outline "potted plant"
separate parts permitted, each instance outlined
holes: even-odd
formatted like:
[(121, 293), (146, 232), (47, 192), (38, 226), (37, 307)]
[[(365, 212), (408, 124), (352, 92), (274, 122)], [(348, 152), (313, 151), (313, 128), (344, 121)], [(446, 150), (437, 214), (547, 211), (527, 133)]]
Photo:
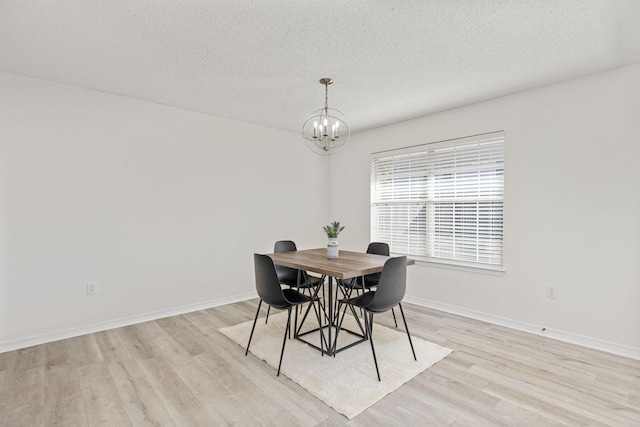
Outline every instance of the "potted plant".
[(339, 234), (345, 227), (340, 225), (336, 220), (329, 225), (323, 227), (323, 229), (327, 235), (328, 239), (327, 252), (327, 258), (338, 258), (339, 254), (339, 247), (337, 239)]

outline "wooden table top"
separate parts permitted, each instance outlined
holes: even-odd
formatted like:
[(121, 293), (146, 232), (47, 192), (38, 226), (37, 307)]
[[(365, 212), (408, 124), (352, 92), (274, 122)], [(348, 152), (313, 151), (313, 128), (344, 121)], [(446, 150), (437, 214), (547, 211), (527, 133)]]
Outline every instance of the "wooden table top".
[[(272, 259), (275, 264), (325, 275), (328, 275), (340, 279), (344, 279), (371, 274), (382, 271), (384, 264), (390, 257), (381, 255), (339, 250), (339, 258), (327, 258), (327, 248), (314, 249), (268, 254)], [(416, 264), (414, 260), (407, 259), (407, 265), (411, 265)]]

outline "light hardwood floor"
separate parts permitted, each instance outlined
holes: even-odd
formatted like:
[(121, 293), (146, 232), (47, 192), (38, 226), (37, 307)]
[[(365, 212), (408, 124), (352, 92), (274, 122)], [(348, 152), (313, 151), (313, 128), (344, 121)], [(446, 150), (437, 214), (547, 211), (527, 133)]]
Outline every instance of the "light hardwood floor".
[[(251, 355), (245, 358), (243, 349), (219, 333), (217, 329), (252, 319), (258, 300), (253, 300), (93, 334), (0, 354), (0, 426), (119, 426), (310, 425), (363, 425), (477, 426), (499, 425), (516, 426), (579, 425), (640, 426), (640, 361), (617, 356), (409, 304), (403, 304), (412, 334), (453, 349), (454, 353), (418, 376), (350, 421), (330, 408), (284, 376), (276, 377), (274, 369)], [(377, 315), (377, 322), (390, 326), (394, 323), (390, 315)]]

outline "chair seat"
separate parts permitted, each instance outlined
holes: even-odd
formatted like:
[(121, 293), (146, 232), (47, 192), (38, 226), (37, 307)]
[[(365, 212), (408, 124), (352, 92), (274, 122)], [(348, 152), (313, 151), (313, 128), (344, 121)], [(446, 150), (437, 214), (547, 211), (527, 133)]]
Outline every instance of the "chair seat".
[(281, 279), (281, 283), (287, 286), (293, 287), (297, 287), (301, 289), (316, 288), (324, 282), (324, 278), (308, 275), (307, 274), (308, 281), (303, 279), (301, 284), (298, 287), (297, 280), (293, 280)]
[(292, 289), (288, 288), (289, 289), (283, 289), (282, 291), (285, 298), (290, 304), (295, 305), (303, 304), (309, 302), (318, 300), (318, 298), (305, 295)]
[(345, 303), (351, 305), (361, 308), (366, 308), (370, 304), (373, 299), (375, 295), (375, 290), (370, 292), (366, 292), (360, 295), (347, 299), (341, 300), (340, 303), (343, 304)]
[[(363, 289), (362, 282), (360, 277), (357, 277), (341, 281), (342, 286), (349, 289)], [(379, 281), (369, 279), (368, 276), (365, 276), (364, 290), (368, 290), (377, 286)]]

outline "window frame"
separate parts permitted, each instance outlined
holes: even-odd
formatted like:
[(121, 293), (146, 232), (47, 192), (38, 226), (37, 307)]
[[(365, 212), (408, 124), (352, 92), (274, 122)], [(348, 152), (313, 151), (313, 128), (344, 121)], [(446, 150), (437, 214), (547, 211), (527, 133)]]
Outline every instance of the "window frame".
[[(396, 149), (372, 153), (370, 163), (370, 240), (389, 243), (392, 253), (406, 255), (418, 261), (434, 265), (492, 272), (504, 272), (504, 186), (505, 156), (504, 130), (434, 142)], [(444, 236), (448, 231), (451, 237)], [(407, 236), (404, 241), (400, 236)]]

